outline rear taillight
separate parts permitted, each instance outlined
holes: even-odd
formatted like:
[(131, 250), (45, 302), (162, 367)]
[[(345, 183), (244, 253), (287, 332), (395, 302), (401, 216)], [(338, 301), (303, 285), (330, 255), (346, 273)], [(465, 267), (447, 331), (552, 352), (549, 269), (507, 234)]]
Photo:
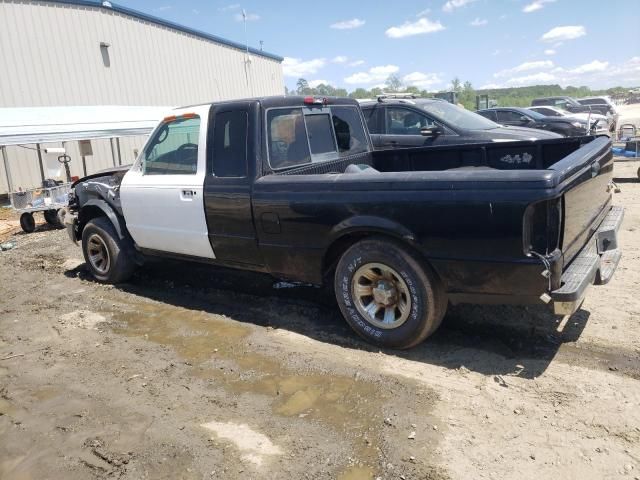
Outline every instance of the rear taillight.
[(533, 252), (542, 255), (546, 255), (550, 254), (555, 250), (561, 247), (562, 221), (562, 197), (544, 201), (529, 205), (525, 212), (523, 222), (523, 249), (525, 254), (529, 255)]

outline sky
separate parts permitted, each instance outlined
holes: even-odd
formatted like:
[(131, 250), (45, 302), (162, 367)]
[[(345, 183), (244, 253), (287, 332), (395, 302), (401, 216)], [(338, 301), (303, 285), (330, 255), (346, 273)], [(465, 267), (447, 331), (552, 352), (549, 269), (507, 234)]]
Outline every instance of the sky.
[[(238, 0), (120, 0), (115, 3), (193, 28), (259, 48), (262, 40), (264, 50), (284, 57), (283, 68), (286, 86), (293, 88), (301, 76), (312, 86), (322, 82), (351, 90), (382, 86), (390, 74), (397, 75), (405, 85), (413, 85), (430, 91), (446, 89), (454, 77), (471, 82), (475, 88), (494, 88), (544, 84), (554, 84), (606, 88), (614, 86), (640, 87), (640, 0), (397, 0), (385, 3), (341, 0), (326, 0), (322, 2)], [(246, 38), (242, 11), (246, 12)]]

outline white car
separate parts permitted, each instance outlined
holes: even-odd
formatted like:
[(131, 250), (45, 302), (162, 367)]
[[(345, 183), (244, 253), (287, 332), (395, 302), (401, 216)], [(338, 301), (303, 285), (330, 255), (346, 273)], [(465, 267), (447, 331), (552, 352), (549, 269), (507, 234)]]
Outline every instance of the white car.
[(597, 120), (598, 122), (593, 133), (598, 135), (603, 134), (608, 134), (610, 125), (611, 118), (600, 114), (592, 113), (573, 113), (558, 107), (546, 106), (533, 106), (528, 108), (528, 110), (534, 111), (543, 115), (551, 117), (570, 117), (587, 122), (589, 118), (592, 124)]

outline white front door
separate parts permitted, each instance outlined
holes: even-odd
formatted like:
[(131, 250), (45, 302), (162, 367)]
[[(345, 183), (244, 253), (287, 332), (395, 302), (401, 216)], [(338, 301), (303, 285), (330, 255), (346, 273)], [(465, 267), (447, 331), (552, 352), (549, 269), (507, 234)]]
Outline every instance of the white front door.
[(148, 143), (136, 163), (123, 179), (120, 192), (123, 211), (128, 230), (138, 246), (146, 249), (205, 258), (215, 258), (209, 239), (204, 208), (203, 189), (206, 166), (206, 140), (208, 107), (199, 107), (184, 114), (177, 113), (175, 118), (167, 119), (152, 134)]

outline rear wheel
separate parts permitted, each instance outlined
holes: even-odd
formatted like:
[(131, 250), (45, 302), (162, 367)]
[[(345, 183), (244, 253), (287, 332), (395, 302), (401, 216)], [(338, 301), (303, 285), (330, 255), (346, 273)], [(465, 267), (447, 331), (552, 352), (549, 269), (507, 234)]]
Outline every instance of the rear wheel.
[(396, 348), (410, 348), (421, 342), (434, 332), (440, 324), (446, 310), (446, 296), (441, 283), (429, 267), (421, 262), (407, 249), (395, 241), (374, 238), (360, 241), (348, 249), (337, 264), (335, 283), (336, 299), (346, 320), (355, 331), (369, 342), (382, 346)]
[(32, 213), (26, 212), (21, 215), (20, 219), (20, 223), (21, 227), (25, 233), (32, 233), (36, 227), (35, 220)]
[(89, 221), (83, 230), (82, 237), (82, 245), (84, 257), (87, 265), (93, 276), (100, 282), (113, 284), (125, 281), (131, 276), (135, 269), (135, 263), (126, 250), (124, 240), (120, 239), (110, 221), (105, 217), (98, 217)]

